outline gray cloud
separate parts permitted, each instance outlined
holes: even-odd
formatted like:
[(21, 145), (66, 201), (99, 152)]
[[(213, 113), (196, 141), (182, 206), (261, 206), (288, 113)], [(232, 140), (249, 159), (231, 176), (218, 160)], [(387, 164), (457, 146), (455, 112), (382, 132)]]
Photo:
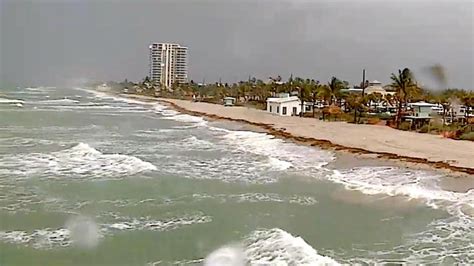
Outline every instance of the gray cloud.
[(177, 42), (190, 47), (190, 75), (191, 79), (212, 81), (220, 78), (230, 82), (245, 79), (251, 74), (263, 79), (271, 75), (287, 76), (291, 74), (327, 81), (333, 74), (354, 83), (359, 82), (362, 68), (367, 68), (369, 79), (378, 79), (388, 83), (390, 73), (406, 66), (420, 73), (428, 66), (438, 63), (444, 65), (448, 73), (448, 84), (453, 87), (474, 88), (474, 78), (473, 1), (467, 1), (327, 1), (226, 1), (32, 1), (0, 0), (0, 81), (5, 83), (38, 84), (67, 83), (81, 78), (105, 80), (140, 79), (147, 74), (147, 47), (150, 42)]

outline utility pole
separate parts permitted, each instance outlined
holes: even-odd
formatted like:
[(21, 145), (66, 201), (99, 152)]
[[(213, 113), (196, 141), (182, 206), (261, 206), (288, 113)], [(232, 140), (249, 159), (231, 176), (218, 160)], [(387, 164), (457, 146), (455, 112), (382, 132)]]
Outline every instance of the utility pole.
[(365, 76), (366, 72), (364, 68), (363, 70), (363, 74), (362, 83), (362, 96), (365, 96)]
[(300, 94), (301, 106), (300, 117), (303, 117), (303, 112), (305, 107), (304, 106), (304, 99), (303, 90), (303, 86), (300, 86), (299, 91), (300, 89)]

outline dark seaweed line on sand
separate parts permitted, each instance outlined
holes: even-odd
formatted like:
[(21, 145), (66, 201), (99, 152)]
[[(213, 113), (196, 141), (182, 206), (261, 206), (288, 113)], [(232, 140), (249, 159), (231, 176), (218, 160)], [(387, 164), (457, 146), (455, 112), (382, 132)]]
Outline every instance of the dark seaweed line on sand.
[(163, 99), (158, 100), (170, 105), (175, 109), (180, 112), (192, 115), (208, 117), (208, 118), (226, 120), (244, 123), (259, 127), (265, 130), (271, 135), (307, 144), (325, 149), (331, 150), (344, 151), (356, 154), (368, 154), (377, 155), (378, 158), (394, 160), (398, 160), (411, 163), (425, 164), (439, 169), (448, 169), (457, 172), (472, 174), (474, 174), (474, 168), (462, 167), (451, 165), (449, 163), (441, 161), (431, 161), (427, 159), (398, 155), (393, 153), (372, 151), (360, 148), (349, 147), (333, 143), (328, 140), (297, 136), (294, 135), (279, 129), (275, 129), (272, 125), (268, 124), (252, 122), (244, 119), (238, 119), (189, 110), (179, 106), (172, 102), (167, 101)]

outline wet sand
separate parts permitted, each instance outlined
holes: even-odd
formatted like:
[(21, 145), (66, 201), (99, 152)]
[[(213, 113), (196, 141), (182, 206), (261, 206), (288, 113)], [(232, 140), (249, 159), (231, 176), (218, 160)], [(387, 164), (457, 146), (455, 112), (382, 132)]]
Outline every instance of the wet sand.
[(277, 116), (261, 110), (243, 107), (225, 107), (220, 105), (182, 100), (159, 98), (161, 102), (169, 104), (180, 111), (196, 115), (206, 116), (211, 118), (228, 120), (248, 123), (262, 128), (271, 134), (327, 149), (340, 150), (358, 154), (372, 154), (379, 158), (392, 159), (413, 163), (428, 165), (435, 168), (443, 168), (474, 175), (474, 142), (447, 139), (440, 136), (402, 131), (383, 126), (349, 124), (344, 122), (325, 122), (310, 118), (290, 117)]

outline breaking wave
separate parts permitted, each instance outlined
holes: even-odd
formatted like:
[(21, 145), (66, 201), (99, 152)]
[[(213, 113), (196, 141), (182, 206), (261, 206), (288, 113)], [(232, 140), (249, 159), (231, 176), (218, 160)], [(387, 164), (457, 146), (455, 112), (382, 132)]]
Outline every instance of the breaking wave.
[(285, 166), (286, 168), (290, 167), (290, 164), (296, 168), (320, 168), (332, 161), (334, 158), (334, 154), (330, 152), (295, 144), (275, 137), (269, 134), (249, 131), (233, 131), (229, 130), (223, 137), (226, 142), (236, 146), (240, 151), (261, 155), (268, 156), (273, 163), (281, 164), (282, 161), (287, 162)]
[(13, 173), (19, 175), (38, 175), (52, 177), (59, 176), (63, 177), (70, 176), (75, 176), (91, 178), (112, 177), (110, 178), (131, 175), (146, 171), (152, 171), (158, 169), (154, 165), (131, 155), (115, 154), (104, 154), (84, 143), (80, 143), (75, 146), (68, 149), (49, 153), (36, 153), (5, 156), (0, 157), (0, 166), (1, 164), (0, 174), (8, 174)]
[(315, 249), (308, 244), (300, 237), (296, 237), (285, 231), (278, 228), (267, 230), (259, 230), (255, 231), (247, 237), (244, 241), (245, 250), (244, 253), (250, 264), (255, 264), (260, 265), (264, 264), (283, 265), (340, 265), (332, 258), (320, 255)]
[(444, 190), (438, 185), (441, 176), (433, 173), (424, 171), (406, 170), (394, 167), (360, 167), (347, 170), (335, 170), (333, 175), (328, 178), (334, 182), (342, 184), (348, 189), (357, 190), (370, 195), (379, 194), (383, 194), (391, 196), (404, 196), (410, 199), (416, 199), (424, 201), (430, 206), (434, 208), (444, 207), (453, 214), (461, 209), (468, 208), (474, 209), (474, 191), (470, 191), (463, 193)]
[(253, 232), (244, 239), (242, 244), (236, 245), (230, 245), (219, 248), (207, 256), (204, 261), (204, 265), (242, 265), (245, 263), (251, 265), (340, 265), (337, 261), (329, 257), (321, 255), (300, 237), (296, 237), (285, 231), (277, 228), (266, 230), (258, 230)]
[(0, 104), (24, 104), (24, 101), (22, 100), (14, 99), (0, 98)]

